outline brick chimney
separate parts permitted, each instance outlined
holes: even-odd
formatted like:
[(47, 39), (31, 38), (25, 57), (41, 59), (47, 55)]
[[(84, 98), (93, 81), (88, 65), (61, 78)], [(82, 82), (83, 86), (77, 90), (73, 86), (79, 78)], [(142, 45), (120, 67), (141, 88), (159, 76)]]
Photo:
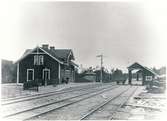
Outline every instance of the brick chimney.
[(50, 44), (42, 44), (42, 48), (47, 49), (48, 49), (49, 45)]
[(56, 48), (54, 46), (50, 46), (50, 50), (54, 50)]

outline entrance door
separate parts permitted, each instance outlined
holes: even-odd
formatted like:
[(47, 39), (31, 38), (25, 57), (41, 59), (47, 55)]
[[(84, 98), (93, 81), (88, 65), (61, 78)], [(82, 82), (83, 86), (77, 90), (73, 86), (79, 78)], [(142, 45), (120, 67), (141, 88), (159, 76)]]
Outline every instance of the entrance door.
[(34, 80), (34, 69), (27, 69), (27, 81), (31, 81)]
[(43, 75), (44, 85), (47, 85), (47, 81), (50, 80), (50, 69), (43, 69)]

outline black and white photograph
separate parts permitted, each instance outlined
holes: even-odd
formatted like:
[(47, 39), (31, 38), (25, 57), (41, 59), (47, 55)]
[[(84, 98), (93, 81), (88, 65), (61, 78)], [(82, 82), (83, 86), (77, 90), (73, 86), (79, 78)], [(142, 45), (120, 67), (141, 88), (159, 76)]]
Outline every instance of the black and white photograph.
[(69, 0), (65, 1), (49, 0), (18, 0), (8, 1), (1, 2), (0, 6), (1, 32), (0, 36), (1, 40), (0, 54), (1, 58), (1, 81), (0, 92), (1, 104), (0, 108), (1, 112), (0, 116), (1, 120), (37, 121), (60, 120), (165, 120), (167, 111), (166, 88), (166, 63), (167, 19), (167, 2), (159, 0), (125, 0), (89, 1)]

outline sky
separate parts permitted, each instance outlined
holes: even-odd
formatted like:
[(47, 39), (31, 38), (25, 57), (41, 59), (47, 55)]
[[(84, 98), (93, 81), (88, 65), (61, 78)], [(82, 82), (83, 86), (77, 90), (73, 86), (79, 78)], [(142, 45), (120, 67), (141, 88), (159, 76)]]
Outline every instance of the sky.
[(100, 65), (100, 58), (95, 57), (102, 53), (104, 56), (104, 67), (109, 68), (107, 69), (118, 68), (127, 71), (127, 67), (134, 62), (138, 62), (148, 67), (160, 67), (166, 65), (166, 58), (165, 51), (166, 53), (167, 25), (166, 2), (134, 1), (136, 2), (128, 1), (123, 1), (115, 2), (117, 1), (97, 2), (55, 2), (51, 1), (31, 2), (25, 1), (23, 2), (20, 1), (16, 2), (7, 2), (1, 5), (1, 37), (1, 58), (15, 61), (21, 57), (25, 50), (39, 46), (46, 43), (57, 48), (67, 48), (72, 49), (75, 57), (75, 61), (78, 65), (82, 65), (84, 67), (95, 67)]

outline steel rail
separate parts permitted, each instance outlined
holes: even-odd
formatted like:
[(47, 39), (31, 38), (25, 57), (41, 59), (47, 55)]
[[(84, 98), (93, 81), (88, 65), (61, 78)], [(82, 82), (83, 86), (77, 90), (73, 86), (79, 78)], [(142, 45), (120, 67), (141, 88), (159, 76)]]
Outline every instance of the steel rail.
[(98, 105), (100, 106), (98, 106), (87, 113), (83, 115), (80, 119), (81, 120), (83, 120), (90, 116), (90, 115), (94, 113), (101, 108), (113, 100), (119, 97), (131, 88), (130, 86), (129, 88), (123, 91), (117, 95), (113, 97), (108, 99), (108, 100), (103, 102), (100, 104)]
[[(60, 94), (71, 92), (85, 90), (90, 88), (90, 87), (86, 87), (84, 88), (76, 89), (64, 91), (55, 91), (41, 94), (37, 95), (33, 95), (29, 96), (27, 96), (31, 98), (23, 97), (25, 98), (20, 98), (16, 100), (2, 103), (1, 105), (7, 105), (15, 103), (27, 101), (35, 99), (38, 99), (43, 97), (47, 97), (55, 95)], [(101, 85), (95, 86), (95, 85), (92, 87), (91, 88), (103, 87)]]
[[(46, 114), (51, 112), (62, 108), (68, 106), (79, 102), (85, 100), (96, 96), (109, 90), (112, 90), (116, 88), (119, 88), (119, 85), (118, 87), (106, 89), (106, 90), (99, 91), (98, 93), (94, 94), (91, 95), (78, 100), (74, 101), (71, 102), (63, 105), (59, 107), (52, 109), (48, 111), (42, 112), (44, 113), (37, 114), (34, 116), (27, 118), (26, 117), (23, 121), (31, 120), (32, 119), (39, 116)], [(90, 94), (90, 93), (89, 92), (89, 94)]]
[[(111, 86), (109, 87), (105, 87), (101, 89), (95, 89), (97, 90), (92, 89), (94, 90), (90, 92), (90, 91), (83, 94), (82, 94), (75, 96), (74, 96), (60, 100), (56, 101), (46, 104), (39, 106), (24, 110), (14, 113), (4, 116), (4, 118), (6, 118), (14, 116), (22, 113), (26, 113), (26, 112), (30, 111), (44, 107), (54, 104), (58, 103), (71, 99), (81, 97), (85, 95), (93, 93), (98, 91), (101, 92), (101, 93), (112, 89), (119, 88), (119, 86), (115, 85), (116, 86), (111, 88)], [(72, 103), (71, 103), (69, 104), (74, 104)]]
[[(52, 91), (44, 93), (35, 94), (31, 95), (21, 96), (12, 98), (8, 98), (2, 99), (0, 100), (5, 102), (9, 101), (21, 99), (29, 97), (37, 96), (45, 94), (55, 93), (58, 92), (58, 93), (61, 92), (65, 91), (64, 92), (68, 91), (71, 87), (67, 88), (62, 90), (64, 91), (60, 90), (62, 91)], [(74, 87), (77, 88), (81, 88), (91, 86), (95, 86), (99, 85), (97, 86), (101, 86), (101, 84), (97, 84), (97, 85), (90, 85), (78, 86)]]
[(116, 110), (114, 110), (114, 113), (113, 111), (109, 119), (112, 120), (115, 118), (113, 116), (118, 110), (119, 109), (125, 105), (134, 94), (138, 88), (137, 86), (135, 89), (128, 97), (124, 102), (117, 106)]
[[(1, 101), (8, 102), (9, 101), (23, 99), (29, 97), (39, 96), (42, 95), (46, 94), (55, 93), (64, 92), (72, 90), (70, 89), (71, 87), (68, 88), (66, 88), (60, 91), (52, 91), (44, 93), (35, 94), (31, 95), (21, 96), (13, 98), (3, 99), (1, 99)], [(93, 86), (91, 87), (98, 86), (102, 86), (98, 84), (99, 85), (88, 85), (84, 86), (86, 85), (83, 86), (79, 86), (75, 87), (77, 89), (79, 89), (90, 86), (90, 87)]]

